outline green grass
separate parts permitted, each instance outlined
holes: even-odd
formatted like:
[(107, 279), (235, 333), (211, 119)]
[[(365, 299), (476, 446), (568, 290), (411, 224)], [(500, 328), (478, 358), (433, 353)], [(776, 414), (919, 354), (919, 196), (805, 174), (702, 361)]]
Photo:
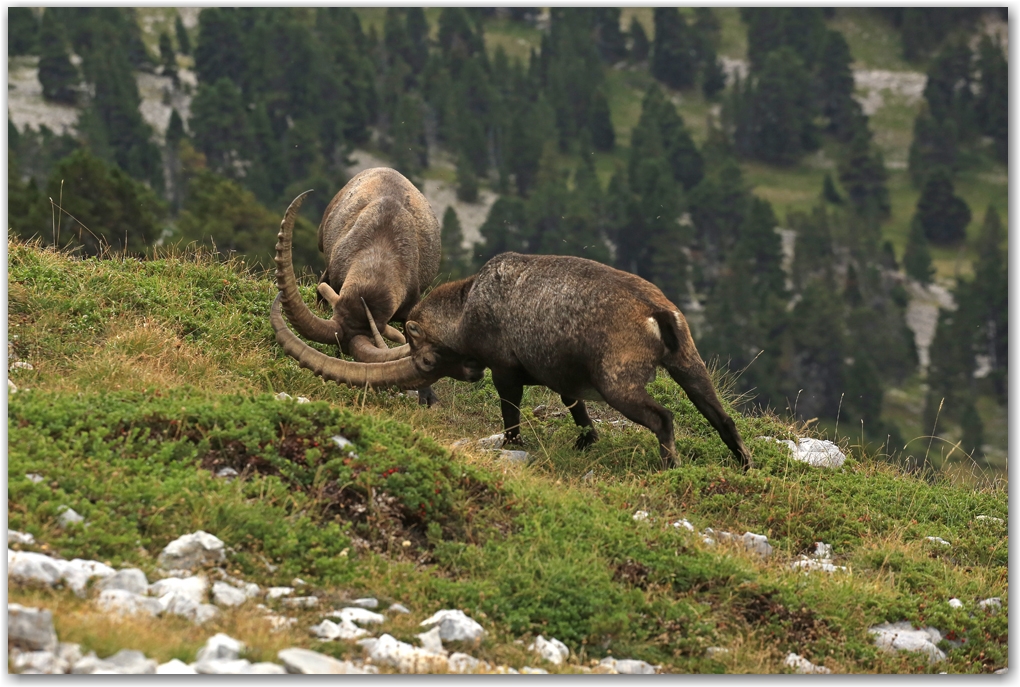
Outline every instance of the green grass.
[(897, 30), (884, 18), (872, 8), (854, 7), (836, 7), (834, 17), (827, 21), (829, 28), (840, 31), (846, 40), (853, 58), (855, 68), (880, 69), (895, 71), (915, 70), (923, 70), (923, 66), (909, 63), (903, 58), (902, 43)]
[[(419, 621), (439, 608), (461, 607), (490, 631), (474, 656), (519, 668), (537, 661), (515, 643), (541, 633), (565, 641), (576, 656), (553, 672), (574, 672), (607, 654), (643, 659), (675, 672), (780, 672), (789, 650), (841, 672), (981, 672), (1006, 665), (1007, 613), (950, 613), (944, 601), (955, 595), (969, 605), (989, 596), (1008, 597), (1006, 528), (975, 516), (1007, 517), (1007, 492), (1001, 480), (962, 484), (939, 472), (908, 474), (843, 440), (849, 458), (842, 471), (819, 470), (790, 460), (779, 445), (758, 437), (793, 437), (795, 428), (776, 415), (734, 416), (758, 466), (746, 474), (679, 388), (661, 375), (649, 391), (675, 413), (679, 467), (660, 472), (654, 436), (642, 427), (609, 424), (620, 416), (602, 403), (590, 404), (603, 437), (584, 454), (571, 448), (577, 432), (567, 415), (537, 419), (534, 406), (561, 407), (549, 390), (531, 386), (522, 401), (525, 443), (535, 460), (527, 466), (502, 464), (495, 454), (450, 446), (459, 438), (484, 436), (500, 429), (497, 395), (488, 378), (474, 385), (444, 381), (435, 386), (443, 404), (428, 410), (396, 392), (363, 392), (325, 383), (286, 358), (274, 342), (266, 311), (275, 290), (268, 276), (201, 256), (178, 254), (151, 260), (79, 259), (9, 240), (9, 324), (15, 354), (35, 367), (15, 375), (20, 390), (9, 398), (9, 526), (32, 533), (49, 553), (99, 559), (155, 573), (155, 557), (165, 543), (186, 532), (204, 528), (228, 543), (233, 573), (267, 586), (301, 576), (326, 602), (368, 594), (410, 606), (412, 615), (384, 625), (384, 630), (413, 643)], [(11, 583), (10, 600), (54, 608), (60, 634), (106, 655), (121, 647), (151, 647), (152, 656), (192, 660), (205, 632), (222, 631), (249, 642), (252, 659), (273, 660), (278, 649), (295, 643), (345, 658), (360, 655), (355, 644), (313, 642), (303, 630), (321, 619), (314, 611), (298, 612), (298, 628), (273, 636), (248, 605), (226, 614), (201, 632), (177, 618), (159, 619), (145, 629), (111, 623), (68, 592), (42, 591)], [(969, 638), (934, 668), (915, 655), (879, 653), (866, 632), (876, 622), (906, 620)], [(684, 517), (698, 528), (767, 534), (776, 551), (764, 561), (730, 544), (711, 547), (671, 522)], [(788, 565), (817, 541), (829, 542), (847, 573), (806, 575)], [(59, 529), (54, 516), (63, 503), (83, 514), (91, 526)], [(223, 465), (243, 474), (231, 483), (212, 476)], [(336, 433), (353, 440), (353, 457), (330, 441)], [(704, 658), (709, 645), (733, 648), (724, 659)], [(274, 400), (278, 391), (309, 397), (311, 404)], [(940, 549), (923, 539), (941, 536), (953, 545)], [(639, 508), (651, 514), (643, 523), (631, 519)], [(46, 476), (38, 485), (24, 477), (32, 471)]]

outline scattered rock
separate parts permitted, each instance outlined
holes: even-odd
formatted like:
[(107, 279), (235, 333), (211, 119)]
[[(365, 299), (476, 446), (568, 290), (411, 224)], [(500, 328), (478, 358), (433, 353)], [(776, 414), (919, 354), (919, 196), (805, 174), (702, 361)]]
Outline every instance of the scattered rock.
[(55, 559), (40, 553), (8, 550), (8, 575), (22, 582), (37, 582), (52, 586), (63, 582), (78, 595), (83, 598), (88, 580), (93, 577), (105, 577), (116, 573), (113, 569), (99, 562), (74, 559), (70, 561)]
[(480, 449), (501, 449), (506, 438), (503, 433), (499, 433), (477, 440), (476, 444)]
[(224, 582), (218, 581), (213, 584), (212, 590), (213, 600), (217, 605), (226, 606), (236, 606), (245, 602), (249, 597), (241, 590)]
[(335, 435), (330, 438), (340, 449), (354, 448), (354, 443), (347, 439), (347, 438), (340, 435)]
[(155, 616), (164, 611), (165, 607), (159, 600), (123, 589), (114, 589), (103, 590), (96, 602), (99, 607), (106, 611), (124, 615), (139, 614), (144, 614)]
[(30, 481), (37, 484), (43, 482), (45, 478), (41, 475), (34, 473), (26, 473), (26, 478)]
[(947, 546), (951, 546), (950, 542), (947, 541), (939, 537), (933, 536), (929, 536), (925, 538), (928, 541), (939, 544)]
[(499, 456), (500, 459), (514, 463), (526, 464), (530, 459), (530, 455), (527, 451), (519, 450), (501, 450)]
[(788, 667), (793, 668), (795, 673), (802, 674), (831, 674), (831, 670), (825, 667), (816, 665), (795, 653), (789, 653), (784, 661), (784, 665)]
[(639, 522), (647, 520), (649, 517), (649, 512), (642, 510), (638, 510), (632, 515), (632, 520)]
[(239, 674), (249, 672), (251, 665), (249, 661), (245, 659), (210, 659), (197, 661), (191, 665), (198, 674), (222, 675), (229, 674)]
[(423, 649), (429, 652), (437, 654), (446, 654), (440, 635), (440, 626), (434, 626), (431, 630), (416, 635), (420, 642)]
[(203, 575), (184, 578), (176, 577), (170, 577), (159, 580), (149, 585), (149, 593), (155, 596), (162, 597), (171, 593), (191, 600), (198, 604), (205, 603), (208, 586), (208, 579)]
[(285, 392), (281, 392), (276, 394), (274, 398), (280, 401), (288, 400), (292, 400), (291, 396)]
[(177, 659), (173, 659), (166, 663), (158, 665), (156, 671), (157, 674), (196, 674), (197, 671), (192, 667)]
[(548, 674), (548, 671), (540, 668), (535, 668), (528, 666), (524, 666), (519, 673), (524, 674)]
[(991, 516), (981, 515), (976, 516), (976, 520), (981, 521), (991, 522), (997, 524), (1003, 524), (1004, 520), (1001, 518)]
[(65, 674), (71, 666), (62, 660), (55, 654), (49, 651), (34, 651), (22, 652), (16, 649), (10, 649), (9, 658), (13, 672), (17, 673), (54, 674)]
[(479, 669), (488, 671), (491, 670), (491, 665), (467, 654), (457, 652), (448, 657), (448, 672), (461, 674), (478, 672)]
[(48, 610), (22, 606), (18, 604), (8, 603), (8, 646), (28, 651), (44, 651), (53, 652), (57, 650), (58, 643), (52, 620), (52, 613)]
[(64, 505), (58, 508), (58, 515), (57, 520), (62, 527), (68, 527), (74, 524), (78, 524), (84, 522), (84, 517), (79, 514), (68, 506)]
[(295, 591), (293, 587), (270, 587), (267, 591), (267, 599), (276, 599), (281, 597), (288, 596)]
[(145, 595), (149, 587), (149, 584), (144, 572), (135, 568), (130, 568), (121, 570), (112, 575), (101, 580), (97, 585), (99, 589), (106, 590), (122, 590), (139, 595)]
[(978, 602), (979, 608), (995, 613), (1000, 609), (1002, 605), (1000, 597), (991, 597)]
[(729, 653), (730, 649), (723, 647), (708, 647), (705, 652), (705, 656), (710, 659), (715, 659)]
[(9, 371), (19, 369), (29, 370), (30, 371), (34, 369), (32, 364), (27, 362), (21, 361), (17, 361), (12, 363), (9, 367)]
[(399, 613), (404, 614), (409, 614), (411, 611), (401, 604), (397, 603), (393, 603), (388, 609), (390, 611)]
[(379, 604), (378, 600), (372, 597), (366, 597), (364, 598), (355, 599), (351, 604), (365, 609), (373, 609), (377, 608)]
[(791, 565), (792, 568), (803, 568), (806, 573), (812, 571), (821, 571), (831, 573), (838, 571), (845, 571), (847, 566), (839, 566), (835, 565), (828, 559), (822, 559), (808, 558), (802, 556), (801, 560), (793, 562)]
[(672, 523), (672, 526), (677, 529), (684, 528), (691, 532), (696, 531), (694, 527), (687, 519), (682, 519)]
[(36, 543), (33, 535), (9, 529), (8, 530), (8, 545), (12, 544), (33, 545)]
[(291, 584), (295, 587), (306, 586), (307, 584), (303, 579), (296, 577), (292, 579)]
[(840, 449), (831, 441), (808, 438), (799, 438), (795, 441), (775, 439), (771, 437), (758, 437), (762, 439), (771, 440), (789, 447), (793, 459), (816, 467), (837, 468), (844, 464), (846, 457)]
[(420, 623), (424, 628), (439, 624), (440, 628), (440, 635), (443, 641), (461, 641), (478, 642), (485, 633), (481, 625), (469, 617), (461, 610), (449, 609), (442, 609)]
[(385, 616), (368, 610), (362, 607), (347, 607), (332, 612), (328, 615), (332, 617), (339, 617), (342, 621), (367, 624), (380, 624), (385, 622)]
[(993, 671), (993, 674), (1007, 674), (1008, 672), (1008, 667), (1004, 667)]
[(196, 661), (199, 662), (213, 660), (233, 660), (239, 658), (240, 653), (244, 647), (243, 643), (223, 633), (218, 633), (208, 639), (205, 645), (197, 652)]
[(223, 478), (227, 479), (229, 481), (236, 477), (240, 474), (234, 468), (230, 467), (225, 467), (216, 472), (216, 477)]
[(587, 482), (591, 481), (594, 477), (594, 470), (590, 470), (582, 477), (582, 481)]
[(555, 665), (559, 665), (569, 658), (570, 651), (562, 642), (554, 638), (547, 640), (540, 634), (531, 645), (528, 646), (528, 650), (536, 653), (545, 660)]
[(399, 641), (387, 633), (376, 639), (363, 639), (357, 643), (365, 649), (368, 655), (375, 664), (391, 666), (403, 673), (422, 673), (439, 672), (447, 669), (448, 663), (446, 656)]
[(356, 639), (370, 634), (367, 630), (360, 628), (347, 620), (343, 620), (339, 623), (335, 623), (327, 619), (319, 624), (311, 627), (310, 630), (313, 634), (323, 640), (330, 641), (337, 639), (348, 640)]
[(831, 545), (821, 542), (815, 542), (815, 549), (813, 556), (818, 559), (831, 559), (832, 553), (832, 549)]
[(310, 403), (310, 400), (307, 398), (302, 396), (298, 396), (296, 400), (297, 403), (300, 404)]
[(318, 597), (312, 596), (307, 596), (305, 597), (287, 597), (282, 599), (282, 602), (285, 606), (293, 608), (309, 608), (317, 606), (319, 602)]
[(119, 674), (155, 674), (158, 665), (157, 661), (148, 658), (140, 651), (127, 649), (123, 649), (103, 660), (103, 663), (112, 666), (112, 670)]
[(915, 630), (909, 622), (903, 621), (895, 623), (885, 623), (868, 629), (869, 633), (875, 635), (875, 646), (888, 651), (905, 651), (923, 653), (927, 655), (930, 663), (934, 663), (945, 659), (945, 653), (937, 647), (938, 642), (942, 640), (941, 634), (937, 629), (929, 627)]
[(948, 600), (948, 605), (952, 608), (957, 609), (963, 607), (963, 602), (955, 597)]
[(341, 661), (321, 653), (301, 648), (289, 648), (278, 652), (278, 657), (288, 673), (297, 674), (366, 674), (378, 672), (372, 667), (361, 667), (350, 661)]
[(221, 563), (226, 560), (223, 541), (213, 535), (200, 530), (191, 534), (185, 535), (169, 543), (160, 554), (157, 560), (160, 566), (167, 569), (184, 569), (189, 570), (205, 565)]
[(632, 659), (616, 659), (612, 657), (606, 657), (600, 661), (599, 666), (605, 669), (610, 669), (620, 674), (656, 674), (657, 668), (644, 661)]
[(8, 380), (8, 392), (9, 394), (13, 394), (17, 393), (18, 389), (18, 388), (9, 378)]

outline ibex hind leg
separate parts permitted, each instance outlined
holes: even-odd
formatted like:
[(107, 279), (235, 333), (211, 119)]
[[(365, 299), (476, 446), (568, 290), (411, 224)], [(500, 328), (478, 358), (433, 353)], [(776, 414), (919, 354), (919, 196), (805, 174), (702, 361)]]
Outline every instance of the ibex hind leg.
[(734, 422), (723, 408), (705, 365), (697, 353), (687, 356), (677, 353), (667, 357), (663, 365), (675, 382), (682, 387), (699, 412), (705, 417), (737, 458), (741, 460), (745, 470), (753, 466), (749, 452), (744, 445)]
[[(623, 385), (597, 385), (597, 389), (608, 404), (630, 420), (651, 430), (658, 440), (663, 469), (675, 468), (676, 456), (673, 427), (673, 413), (660, 404), (638, 383)], [(643, 382), (647, 376), (642, 376)]]
[(591, 445), (598, 439), (598, 435), (588, 414), (584, 401), (578, 399), (576, 400), (565, 396), (561, 396), (561, 400), (569, 410), (576, 425), (582, 429), (581, 433), (576, 441), (574, 446), (576, 450), (583, 450), (587, 448)]

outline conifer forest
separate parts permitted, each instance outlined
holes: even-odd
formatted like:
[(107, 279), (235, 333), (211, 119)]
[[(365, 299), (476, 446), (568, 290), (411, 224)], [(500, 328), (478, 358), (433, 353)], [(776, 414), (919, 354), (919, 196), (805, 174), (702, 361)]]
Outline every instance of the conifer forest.
[(897, 464), (972, 465), (995, 472), (1007, 470), (1007, 10), (972, 8), (419, 8), (59, 8), (8, 9), (8, 235), (89, 255), (152, 255), (201, 247), (269, 270), (283, 211), (296, 195), (311, 188), (295, 229), (294, 263), (311, 285), (323, 268), (315, 232), (326, 205), (355, 173), (370, 166), (393, 166), (425, 193), (442, 227), (441, 282), (470, 275), (502, 251), (586, 257), (651, 280), (685, 313), (703, 360), (730, 380), (742, 413), (770, 411), (833, 437), (846, 437)]

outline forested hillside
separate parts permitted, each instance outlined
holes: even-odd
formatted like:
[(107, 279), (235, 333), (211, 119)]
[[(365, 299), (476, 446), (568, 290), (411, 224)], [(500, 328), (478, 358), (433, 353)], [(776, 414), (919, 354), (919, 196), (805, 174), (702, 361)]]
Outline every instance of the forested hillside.
[[(653, 280), (689, 316), (702, 357), (731, 373), (745, 411), (767, 409), (871, 448), (902, 464), (1006, 469), (1007, 60), (1004, 10), (936, 9), (701, 8), (319, 9), (10, 8), (9, 227), (13, 233), (97, 255), (101, 250), (141, 255), (157, 247), (194, 242), (268, 266), (281, 212), (297, 193), (314, 187), (296, 228), (296, 263), (312, 274), (321, 268), (314, 229), (332, 195), (344, 185), (356, 160), (380, 159), (425, 189), (444, 227), (442, 279), (464, 276), (501, 251), (580, 255)], [(433, 189), (450, 190), (440, 212)]]

